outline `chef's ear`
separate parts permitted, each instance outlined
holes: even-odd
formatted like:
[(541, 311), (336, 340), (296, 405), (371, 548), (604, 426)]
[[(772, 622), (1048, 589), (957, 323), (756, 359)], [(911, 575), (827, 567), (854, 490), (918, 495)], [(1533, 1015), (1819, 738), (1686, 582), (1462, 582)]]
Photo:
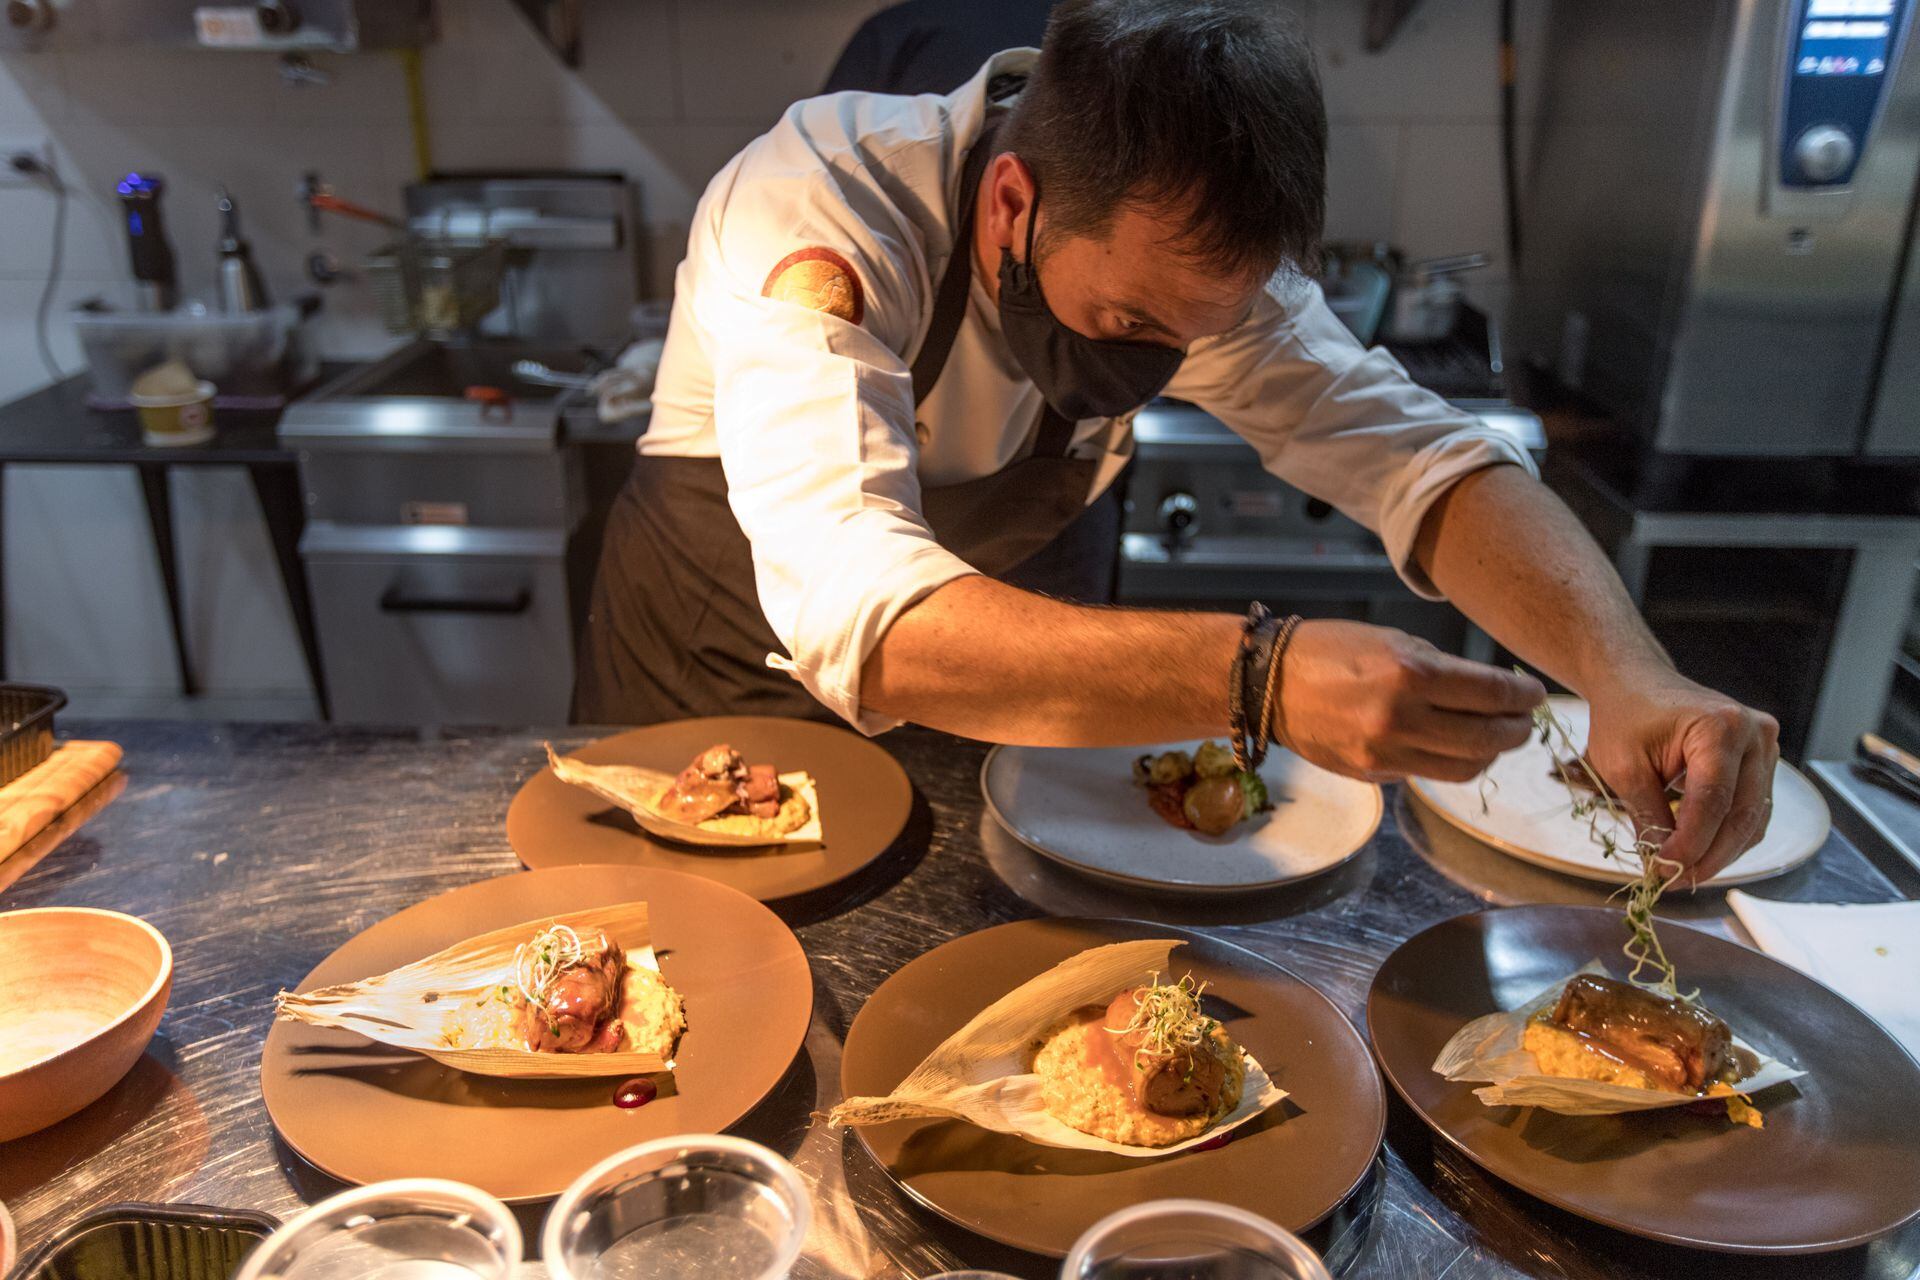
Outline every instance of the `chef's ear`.
[(1000, 152), (989, 163), (981, 184), (987, 193), (984, 223), (990, 243), (1004, 250), (1025, 242), (1027, 228), (1026, 219), (1031, 216), (1037, 192), (1037, 184), (1027, 164), (1014, 152)]

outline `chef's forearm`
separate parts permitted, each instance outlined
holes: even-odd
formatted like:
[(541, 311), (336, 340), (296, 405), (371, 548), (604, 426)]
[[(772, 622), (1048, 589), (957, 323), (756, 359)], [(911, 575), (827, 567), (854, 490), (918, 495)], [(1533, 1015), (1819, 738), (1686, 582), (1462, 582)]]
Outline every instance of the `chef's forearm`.
[(1517, 466), (1499, 465), (1474, 472), (1453, 486), (1428, 516), (1416, 549), (1416, 558), (1432, 580), (1462, 612), (1522, 659), (1590, 699), (1651, 663), (1667, 668), (1671, 663), (1643, 622), (1611, 564), (1570, 510), (1543, 485)]
[(874, 712), (968, 737), (1011, 744), (1054, 746), (1131, 745), (1223, 735), (1227, 730), (1226, 681), (1242, 622), (1232, 615), (1097, 608), (1064, 603), (973, 575), (945, 584), (897, 617), (863, 666), (861, 703)]

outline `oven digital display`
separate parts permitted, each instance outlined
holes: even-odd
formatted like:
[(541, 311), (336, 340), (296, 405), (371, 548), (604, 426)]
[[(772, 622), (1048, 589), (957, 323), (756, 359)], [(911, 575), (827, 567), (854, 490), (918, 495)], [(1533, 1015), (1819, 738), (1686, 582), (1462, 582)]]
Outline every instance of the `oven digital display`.
[(1798, 76), (1882, 76), (1886, 72), (1893, 41), (1899, 0), (1807, 0), (1793, 68)]

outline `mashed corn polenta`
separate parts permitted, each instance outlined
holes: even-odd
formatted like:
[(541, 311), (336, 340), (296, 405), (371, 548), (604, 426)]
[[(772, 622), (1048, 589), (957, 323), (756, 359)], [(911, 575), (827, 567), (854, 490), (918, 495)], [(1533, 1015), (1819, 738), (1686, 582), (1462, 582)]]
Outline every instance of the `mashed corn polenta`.
[(1039, 1042), (1032, 1068), (1041, 1079), (1044, 1106), (1056, 1119), (1081, 1132), (1124, 1145), (1164, 1147), (1198, 1136), (1239, 1105), (1245, 1081), (1245, 1061), (1239, 1048), (1217, 1023), (1209, 1036), (1209, 1049), (1219, 1057), (1225, 1069), (1224, 1086), (1216, 1108), (1207, 1114), (1175, 1117), (1156, 1114), (1141, 1107), (1129, 1091), (1090, 1057), (1088, 1037), (1107, 1034), (1102, 1011), (1076, 1014), (1053, 1026)]
[(1542, 1074), (1648, 1089), (1664, 1088), (1644, 1072), (1626, 1063), (1589, 1038), (1544, 1019), (1534, 1018), (1527, 1023), (1522, 1039), (1522, 1048), (1533, 1055)]

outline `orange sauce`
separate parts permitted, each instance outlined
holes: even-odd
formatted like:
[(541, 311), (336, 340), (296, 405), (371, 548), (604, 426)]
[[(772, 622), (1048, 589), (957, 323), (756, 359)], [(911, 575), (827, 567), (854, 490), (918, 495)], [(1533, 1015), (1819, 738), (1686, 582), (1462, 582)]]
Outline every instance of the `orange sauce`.
[(1105, 1011), (1091, 1006), (1083, 1011), (1084, 1061), (1122, 1091), (1131, 1104), (1139, 1106), (1134, 1094), (1134, 1073), (1122, 1056), (1121, 1047), (1122, 1038), (1107, 1029)]

